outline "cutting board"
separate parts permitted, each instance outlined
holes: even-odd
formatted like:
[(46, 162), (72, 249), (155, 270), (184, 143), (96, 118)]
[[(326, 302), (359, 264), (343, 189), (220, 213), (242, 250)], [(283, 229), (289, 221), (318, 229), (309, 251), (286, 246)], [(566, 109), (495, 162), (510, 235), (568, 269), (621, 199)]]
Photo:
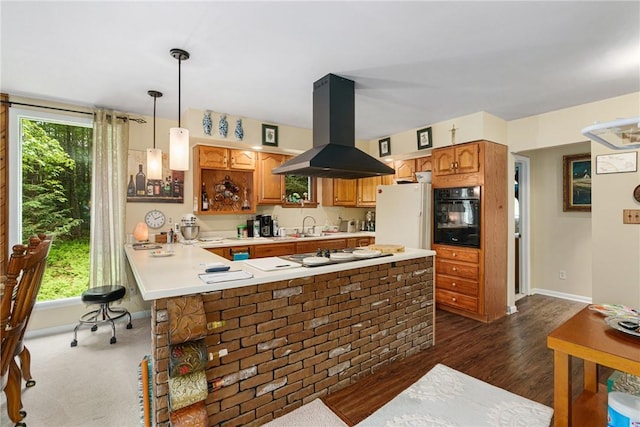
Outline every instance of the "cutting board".
[(373, 250), (377, 250), (381, 252), (382, 253), (395, 253), (404, 252), (404, 248), (405, 249), (403, 245), (395, 244), (372, 244), (368, 246), (368, 249)]
[(301, 264), (294, 262), (285, 260), (281, 258), (277, 257), (267, 257), (265, 258), (249, 259), (245, 261), (244, 260), (245, 264), (263, 271), (273, 271), (291, 268), (301, 267)]

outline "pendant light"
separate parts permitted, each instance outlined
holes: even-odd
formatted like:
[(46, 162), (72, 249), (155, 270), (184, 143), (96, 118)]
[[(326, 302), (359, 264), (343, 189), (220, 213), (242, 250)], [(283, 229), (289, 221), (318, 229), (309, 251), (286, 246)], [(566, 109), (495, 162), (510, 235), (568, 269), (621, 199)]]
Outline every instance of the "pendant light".
[(189, 130), (181, 127), (180, 117), (181, 77), (181, 62), (188, 59), (190, 57), (189, 53), (181, 49), (173, 48), (170, 52), (171, 56), (178, 60), (178, 128), (170, 128), (170, 169), (174, 170), (185, 171), (189, 169)]
[(162, 150), (156, 147), (156, 104), (157, 98), (164, 96), (161, 92), (153, 90), (149, 90), (147, 94), (154, 98), (153, 123), (153, 148), (147, 148), (147, 179), (152, 180), (162, 180)]

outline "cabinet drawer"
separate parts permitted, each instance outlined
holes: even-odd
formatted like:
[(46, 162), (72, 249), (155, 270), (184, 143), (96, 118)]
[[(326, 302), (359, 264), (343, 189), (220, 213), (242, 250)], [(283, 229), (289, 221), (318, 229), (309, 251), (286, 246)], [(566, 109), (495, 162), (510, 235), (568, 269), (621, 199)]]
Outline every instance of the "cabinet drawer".
[(459, 277), (476, 280), (478, 280), (479, 276), (479, 265), (461, 263), (440, 259), (436, 259), (436, 270), (438, 274), (442, 274)]
[(479, 264), (479, 250), (475, 249), (465, 248), (459, 248), (450, 246), (434, 245), (434, 249), (437, 254), (437, 258), (443, 259), (448, 259), (466, 262), (474, 263)]
[(478, 302), (477, 298), (462, 294), (445, 290), (437, 289), (436, 292), (436, 301), (437, 303), (473, 312), (477, 312), (478, 306)]
[(436, 288), (448, 290), (461, 293), (472, 296), (478, 296), (478, 282), (476, 281), (469, 280), (437, 274), (436, 277)]
[(264, 245), (256, 245), (254, 248), (254, 257), (258, 258), (275, 256), (290, 255), (296, 253), (296, 243), (280, 243), (282, 244)]
[(317, 249), (342, 249), (347, 248), (346, 239), (334, 239), (330, 240), (316, 240), (305, 242), (296, 242), (296, 253), (305, 253), (316, 252)]

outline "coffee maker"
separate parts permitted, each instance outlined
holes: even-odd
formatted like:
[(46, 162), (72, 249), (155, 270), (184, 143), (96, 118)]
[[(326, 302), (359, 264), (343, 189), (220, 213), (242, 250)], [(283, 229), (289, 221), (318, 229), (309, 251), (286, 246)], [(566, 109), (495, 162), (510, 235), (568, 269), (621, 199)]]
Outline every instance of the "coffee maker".
[(273, 230), (273, 224), (271, 215), (261, 215), (259, 216), (260, 224), (260, 236), (263, 237), (271, 237), (274, 235)]

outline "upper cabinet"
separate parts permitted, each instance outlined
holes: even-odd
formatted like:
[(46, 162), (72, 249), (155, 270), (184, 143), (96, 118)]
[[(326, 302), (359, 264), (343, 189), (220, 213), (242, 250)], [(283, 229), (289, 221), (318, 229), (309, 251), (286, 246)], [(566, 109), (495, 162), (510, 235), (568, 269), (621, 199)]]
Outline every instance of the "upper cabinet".
[(475, 142), (458, 145), (451, 147), (435, 149), (433, 152), (434, 175), (445, 175), (461, 173), (467, 173), (478, 172), (480, 155), (481, 144)]
[(257, 203), (261, 205), (281, 205), (284, 207), (313, 207), (317, 206), (316, 178), (272, 174), (272, 170), (290, 159), (292, 156), (262, 152), (258, 154), (258, 186)]
[(395, 176), (396, 179), (408, 180), (415, 181), (416, 163), (416, 159), (409, 159), (407, 160), (397, 160), (394, 162)]
[(227, 148), (208, 146), (197, 146), (199, 158), (199, 166), (204, 168), (217, 169), (244, 170), (255, 170), (256, 160), (255, 152), (247, 150), (227, 149)]
[(357, 194), (356, 207), (375, 207), (376, 203), (377, 185), (388, 185), (393, 184), (393, 175), (386, 175), (384, 176), (380, 176), (365, 178), (361, 178), (357, 180)]
[[(251, 214), (256, 212), (255, 188), (256, 186), (254, 173), (255, 165), (255, 153), (251, 151), (230, 149), (219, 147), (196, 145), (193, 149), (194, 164), (193, 187), (193, 209), (194, 213), (205, 215), (239, 213)], [(202, 203), (207, 199), (207, 204)]]
[(284, 177), (281, 175), (274, 175), (271, 171), (282, 164), (287, 160), (286, 156), (281, 154), (267, 153), (262, 152), (258, 154), (258, 192), (257, 196), (258, 200), (258, 204), (281, 204), (284, 200), (285, 196), (284, 187)]
[(432, 156), (425, 156), (423, 157), (417, 158), (415, 159), (416, 163), (416, 171), (422, 172), (431, 171), (432, 171)]
[(387, 185), (392, 184), (394, 175), (386, 175), (384, 176), (354, 179), (323, 179), (323, 205), (328, 206), (367, 207), (375, 207), (376, 199), (376, 190), (378, 185)]

